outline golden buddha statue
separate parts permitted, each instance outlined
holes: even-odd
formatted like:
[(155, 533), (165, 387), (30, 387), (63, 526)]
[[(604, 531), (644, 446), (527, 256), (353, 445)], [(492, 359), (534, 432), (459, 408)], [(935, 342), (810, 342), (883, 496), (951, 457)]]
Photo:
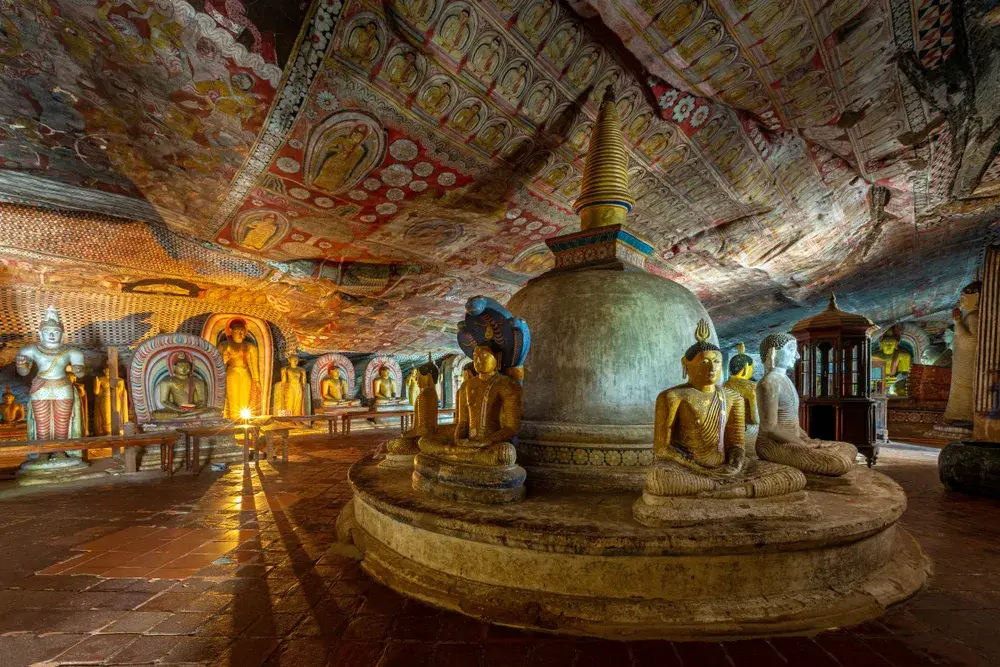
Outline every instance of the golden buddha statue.
[(407, 395), (407, 399), (411, 407), (415, 407), (417, 401), (417, 397), (420, 390), (418, 376), (419, 374), (417, 368), (413, 368), (407, 378), (405, 383)]
[[(411, 393), (414, 410), (413, 427), (387, 443), (388, 462), (403, 462), (407, 465), (412, 465), (412, 456), (419, 452), (418, 443), (422, 437), (434, 437), (438, 435), (438, 397), (436, 387), (440, 374), (439, 370), (428, 353), (428, 362), (412, 370), (410, 377), (415, 377), (418, 388)], [(393, 455), (406, 457), (404, 461), (393, 459)], [(451, 432), (451, 428), (445, 427), (445, 431)]]
[(257, 345), (247, 339), (247, 326), (244, 320), (236, 318), (229, 322), (227, 329), (228, 338), (217, 345), (226, 366), (226, 402), (224, 410), (224, 418), (232, 420), (241, 419), (241, 410), (248, 408), (256, 415), (260, 405), (259, 359)]
[(156, 384), (154, 391), (162, 407), (152, 411), (153, 418), (162, 420), (190, 419), (196, 417), (218, 417), (218, 411), (211, 408), (208, 404), (207, 383), (193, 372), (193, 363), (182, 351), (171, 360), (170, 374)]
[(973, 391), (976, 361), (978, 351), (979, 305), (981, 283), (978, 279), (961, 290), (959, 304), (952, 312), (954, 326), (951, 382), (948, 399), (943, 419), (945, 423), (971, 427), (973, 419)]
[(381, 400), (391, 400), (397, 398), (395, 382), (391, 376), (391, 371), (386, 365), (379, 368), (377, 375), (372, 381), (372, 394), (376, 401)]
[(306, 403), (307, 381), (306, 371), (299, 367), (299, 356), (293, 353), (288, 356), (288, 366), (281, 369), (281, 381), (276, 385), (273, 406), (275, 413), (290, 416), (298, 416), (307, 414)]
[(757, 455), (762, 459), (791, 466), (809, 474), (832, 476), (845, 475), (855, 467), (857, 448), (851, 443), (811, 439), (799, 424), (799, 394), (788, 373), (798, 358), (797, 341), (791, 334), (775, 333), (765, 337), (760, 346), (761, 357), (765, 364), (766, 373), (757, 386), (757, 402), (760, 420), (760, 430), (756, 446)]
[(905, 396), (907, 392), (905, 380), (909, 373), (912, 362), (912, 354), (908, 351), (899, 346), (899, 338), (890, 330), (884, 333), (879, 342), (879, 350), (871, 354), (873, 359), (880, 359), (885, 361), (885, 386), (887, 395)]
[(77, 376), (73, 371), (72, 365), (66, 365), (66, 376), (72, 386), (73, 390), (79, 397), (81, 426), (81, 436), (86, 437), (90, 435), (89, 412), (86, 390), (84, 383), (79, 380)]
[(736, 392), (744, 401), (745, 426), (744, 431), (744, 443), (748, 456), (756, 457), (755, 447), (759, 426), (759, 417), (757, 408), (756, 389), (756, 383), (752, 379), (754, 372), (754, 363), (752, 358), (745, 353), (745, 346), (742, 342), (737, 345), (737, 354), (730, 359), (729, 366), (729, 377), (723, 386)]
[(323, 407), (334, 407), (350, 400), (349, 391), (346, 380), (342, 375), (340, 368), (333, 364), (329, 367), (327, 377), (322, 380), (320, 384), (320, 395)]
[(419, 441), (420, 452), (448, 461), (491, 466), (513, 466), (516, 459), (516, 451), (512, 442), (520, 428), (523, 394), (521, 386), (518, 382), (500, 371), (498, 355), (489, 345), (478, 345), (474, 350), (473, 362), (476, 375), (466, 379), (459, 393), (453, 442), (443, 442), (431, 437), (421, 437)]
[(647, 474), (643, 500), (652, 506), (656, 497), (692, 496), (717, 499), (758, 498), (785, 495), (803, 489), (807, 481), (801, 472), (788, 466), (747, 458), (744, 444), (745, 401), (734, 389), (717, 386), (721, 378), (722, 352), (709, 339), (711, 332), (706, 321), (701, 319), (695, 332), (696, 342), (686, 352), (681, 361), (689, 382), (665, 390), (656, 399), (653, 451), (657, 461)]
[(7, 424), (14, 424), (26, 421), (26, 415), (24, 406), (16, 401), (14, 395), (7, 386), (3, 394), (3, 399), (2, 408), (0, 408), (0, 423)]
[(95, 399), (94, 404), (94, 434), (99, 436), (112, 435), (111, 421), (113, 400), (116, 406), (119, 417), (119, 433), (113, 435), (121, 435), (121, 429), (128, 420), (128, 393), (124, 381), (119, 379), (117, 386), (112, 392), (110, 381), (110, 368), (105, 366), (102, 375), (96, 378), (94, 388)]

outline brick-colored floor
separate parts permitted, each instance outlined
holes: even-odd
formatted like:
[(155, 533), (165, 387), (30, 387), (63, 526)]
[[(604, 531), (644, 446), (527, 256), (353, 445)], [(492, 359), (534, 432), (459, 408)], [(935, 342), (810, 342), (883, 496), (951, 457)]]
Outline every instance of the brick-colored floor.
[(948, 493), (936, 482), (936, 450), (904, 448), (885, 450), (877, 467), (903, 484), (911, 501), (903, 521), (935, 561), (936, 574), (923, 591), (876, 622), (811, 638), (787, 638), (726, 643), (611, 642), (542, 635), (490, 626), (408, 600), (366, 578), (354, 561), (330, 553), (336, 516), (348, 497), (346, 469), (387, 435), (369, 432), (346, 441), (314, 437), (292, 442), (292, 461), (245, 473), (239, 466), (226, 473), (137, 482), (126, 480), (27, 490), (0, 500), (0, 666), (55, 665), (180, 665), (336, 667), (447, 665), (613, 666), (752, 666), (789, 665), (847, 667), (937, 665), (1000, 665), (1000, 503)]

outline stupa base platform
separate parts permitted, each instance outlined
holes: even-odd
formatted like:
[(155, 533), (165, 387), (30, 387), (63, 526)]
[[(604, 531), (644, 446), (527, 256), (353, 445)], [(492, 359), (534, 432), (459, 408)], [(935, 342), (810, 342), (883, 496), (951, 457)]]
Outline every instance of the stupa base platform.
[(777, 497), (756, 499), (726, 499), (658, 496), (644, 491), (642, 495), (633, 505), (633, 516), (640, 523), (647, 526), (677, 527), (694, 526), (711, 522), (728, 521), (740, 519), (799, 520), (819, 517), (820, 513), (804, 491)]
[(425, 454), (419, 454), (413, 459), (412, 476), (412, 486), (416, 491), (427, 493), (449, 501), (453, 501), (489, 504), (501, 504), (518, 502), (525, 497), (526, 490), (524, 484), (526, 473), (524, 469), (516, 465), (502, 467), (498, 466), (486, 466), (448, 461)]
[(940, 480), (949, 489), (978, 496), (1000, 497), (1000, 442), (951, 442), (939, 453), (938, 462)]
[(855, 483), (836, 493), (804, 490), (805, 502), (813, 511), (813, 518), (744, 518), (706, 522), (687, 527), (655, 528), (640, 525), (631, 515), (635, 492), (592, 493), (539, 489), (517, 504), (498, 506), (451, 502), (413, 489), (407, 471), (379, 468), (373, 459), (354, 464), (348, 475), (355, 495), (338, 520), (338, 536), (359, 548), (365, 570), (382, 583), (410, 597), (496, 624), (560, 633), (619, 639), (719, 639), (813, 633), (877, 618), (888, 606), (915, 594), (927, 577), (930, 563), (914, 540), (896, 522), (906, 505), (902, 488), (880, 473), (862, 469)]

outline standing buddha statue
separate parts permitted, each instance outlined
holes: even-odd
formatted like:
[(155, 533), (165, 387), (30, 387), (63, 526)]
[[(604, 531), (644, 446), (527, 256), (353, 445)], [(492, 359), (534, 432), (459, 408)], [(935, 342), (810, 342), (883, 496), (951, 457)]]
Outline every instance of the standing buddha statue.
[(226, 368), (226, 402), (224, 412), (224, 418), (232, 420), (241, 419), (241, 411), (246, 408), (256, 415), (259, 410), (260, 401), (259, 358), (257, 345), (247, 338), (247, 326), (244, 320), (235, 317), (227, 326), (227, 339), (218, 344), (218, 350), (222, 355)]
[(299, 416), (308, 414), (307, 405), (307, 378), (306, 371), (299, 367), (299, 357), (293, 353), (288, 356), (288, 366), (281, 369), (281, 380), (275, 387), (273, 405), (274, 413), (283, 416)]
[(744, 443), (748, 456), (756, 457), (755, 445), (759, 429), (759, 419), (756, 396), (756, 384), (752, 379), (754, 372), (754, 363), (752, 358), (745, 353), (745, 346), (742, 342), (737, 345), (737, 354), (730, 359), (729, 366), (729, 377), (725, 383), (725, 387), (734, 391), (743, 399), (745, 411), (744, 416)]
[(121, 435), (121, 429), (128, 420), (128, 394), (124, 380), (119, 379), (116, 389), (112, 390), (110, 384), (110, 368), (105, 366), (102, 375), (95, 380), (94, 391), (95, 398), (94, 403), (94, 434), (100, 436), (111, 435), (111, 424), (112, 400), (116, 403), (119, 418), (120, 430), (116, 435)]
[(84, 374), (84, 360), (82, 351), (65, 345), (63, 325), (54, 306), (49, 306), (39, 329), (39, 343), (20, 348), (15, 360), (15, 367), (18, 374), (24, 376), (29, 375), (33, 363), (39, 369), (31, 384), (27, 412), (28, 440), (65, 439), (83, 437), (83, 406), (66, 370), (68, 366), (77, 378)]
[(71, 364), (66, 366), (66, 374), (79, 400), (81, 411), (81, 436), (85, 437), (90, 435), (90, 431), (89, 408), (87, 399), (86, 388), (83, 382), (79, 381), (77, 375), (73, 373)]
[(695, 332), (696, 341), (681, 359), (688, 381), (659, 393), (655, 406), (653, 452), (657, 460), (647, 474), (643, 497), (634, 510), (638, 519), (645, 523), (657, 523), (655, 507), (670, 504), (665, 498), (691, 496), (702, 498), (729, 499), (759, 498), (785, 495), (803, 489), (807, 481), (801, 472), (791, 467), (747, 457), (744, 442), (745, 400), (734, 390), (717, 384), (721, 381), (722, 355), (720, 349), (709, 341), (710, 329), (706, 321), (701, 319)]
[(795, 336), (785, 333), (769, 334), (760, 344), (760, 353), (766, 369), (765, 375), (757, 385), (757, 402), (760, 419), (760, 428), (756, 448), (758, 456), (762, 459), (791, 466), (809, 474), (828, 476), (843, 476), (854, 468), (857, 454), (857, 448), (851, 443), (811, 439), (799, 424), (799, 393), (787, 374), (799, 357)]
[(947, 404), (943, 418), (944, 422), (958, 426), (966, 426), (971, 428), (973, 419), (973, 389), (978, 348), (980, 281), (976, 280), (965, 287), (960, 293), (958, 306), (952, 312), (954, 327), (951, 383)]
[(420, 390), (419, 385), (417, 368), (412, 368), (405, 382), (407, 399), (411, 407), (415, 407), (417, 401), (417, 397)]

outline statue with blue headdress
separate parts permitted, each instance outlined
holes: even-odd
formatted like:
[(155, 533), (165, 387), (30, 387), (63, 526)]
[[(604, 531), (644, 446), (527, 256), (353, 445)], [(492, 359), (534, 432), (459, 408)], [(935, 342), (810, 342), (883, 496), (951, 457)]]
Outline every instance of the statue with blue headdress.
[(515, 444), (523, 410), (523, 364), (530, 346), (530, 333), (526, 324), (493, 299), (478, 295), (467, 302), (465, 319), (458, 324), (458, 343), (465, 353), (473, 359), (475, 374), (466, 380), (459, 391), (454, 433), (452, 438), (422, 437), (419, 442), (420, 453), (414, 459), (413, 487), (448, 499), (487, 503), (502, 503), (518, 501), (524, 497), (525, 470), (517, 465)]

